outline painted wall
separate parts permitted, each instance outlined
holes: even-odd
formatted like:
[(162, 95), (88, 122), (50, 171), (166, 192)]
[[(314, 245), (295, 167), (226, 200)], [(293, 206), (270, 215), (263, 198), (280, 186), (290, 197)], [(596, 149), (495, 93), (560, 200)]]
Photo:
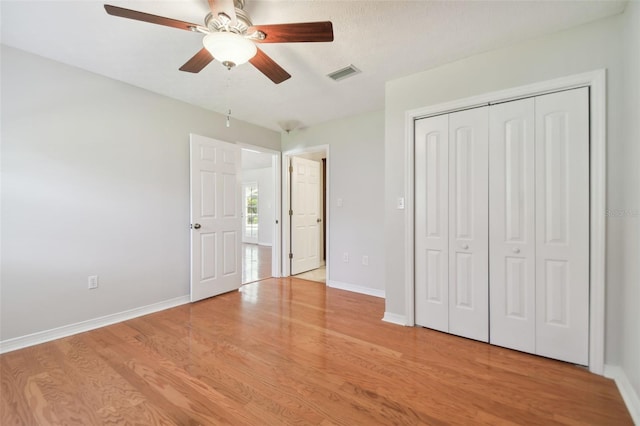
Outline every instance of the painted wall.
[[(384, 202), (381, 191), (384, 185), (384, 116), (382, 111), (377, 111), (326, 123), (308, 128), (300, 129), (282, 135), (282, 151), (286, 152), (321, 145), (329, 145), (328, 178), (329, 199), (328, 204), (329, 227), (327, 231), (329, 242), (329, 280), (338, 285), (342, 284), (375, 290), (379, 293), (384, 290), (384, 258), (385, 254), (383, 234), (384, 210)], [(369, 256), (369, 266), (362, 265), (362, 256)], [(343, 253), (349, 253), (349, 263), (342, 262)], [(336, 200), (341, 198), (343, 202), (342, 207), (338, 207)]]
[[(640, 119), (640, 2), (630, 1), (623, 16), (625, 30), (623, 38), (625, 45), (623, 57), (625, 97), (622, 120), (625, 127), (625, 142), (615, 163), (623, 175), (621, 181), (625, 195), (623, 199), (617, 200), (617, 204), (610, 203), (610, 207), (626, 213), (622, 216), (611, 217), (610, 221), (621, 227), (622, 238), (618, 243), (623, 247), (614, 253), (623, 256), (622, 263), (623, 286), (621, 297), (623, 302), (621, 331), (622, 329), (620, 363), (637, 395), (640, 395), (640, 316), (638, 306), (640, 299), (640, 186)], [(636, 414), (636, 419), (640, 418), (640, 410)]]
[[(386, 86), (385, 185), (385, 224), (387, 312), (402, 316), (405, 312), (404, 266), (405, 262), (404, 243), (405, 211), (395, 209), (396, 198), (404, 195), (405, 182), (404, 113), (408, 110), (569, 75), (603, 68), (607, 69), (608, 110), (607, 195), (608, 207), (625, 209), (632, 207), (629, 200), (637, 200), (637, 175), (632, 181), (631, 171), (623, 166), (636, 162), (638, 156), (626, 157), (629, 152), (637, 153), (637, 136), (633, 139), (632, 130), (637, 132), (637, 123), (625, 126), (623, 105), (625, 100), (624, 73), (623, 56), (634, 56), (633, 65), (637, 68), (637, 42), (632, 46), (627, 42), (628, 55), (624, 55), (623, 32), (634, 25), (638, 26), (637, 18), (619, 15), (542, 38), (467, 58), (435, 69), (388, 82)], [(627, 290), (637, 291), (637, 277), (625, 276), (628, 260), (640, 258), (637, 243), (629, 241), (638, 234), (627, 234), (635, 219), (620, 220), (609, 218), (607, 222), (607, 292), (606, 363), (616, 365), (623, 361), (622, 341), (629, 338), (622, 330), (623, 318), (630, 317), (623, 323), (635, 324), (634, 349), (627, 349), (630, 355), (637, 354), (637, 334), (639, 318), (637, 308), (630, 312), (622, 310)], [(632, 78), (637, 89), (637, 71)], [(637, 367), (638, 357), (632, 363)]]
[[(2, 239), (0, 340), (4, 340), (75, 323), (183, 296), (189, 294), (189, 132), (232, 142), (241, 142), (278, 150), (280, 146), (279, 133), (235, 120), (227, 130), (223, 116), (97, 75), (10, 48), (2, 45), (1, 92), (2, 183), (1, 230)], [(99, 274), (99, 289), (87, 290), (87, 276)]]
[(242, 182), (258, 182), (258, 243), (261, 245), (271, 246), (273, 243), (273, 232), (275, 216), (274, 211), (275, 190), (273, 182), (273, 168), (269, 167), (242, 171)]

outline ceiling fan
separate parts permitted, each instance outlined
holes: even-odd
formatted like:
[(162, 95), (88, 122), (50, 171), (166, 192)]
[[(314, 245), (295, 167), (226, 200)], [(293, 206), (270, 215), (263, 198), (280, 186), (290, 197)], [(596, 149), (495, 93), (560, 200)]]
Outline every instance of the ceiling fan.
[(216, 58), (229, 69), (248, 61), (277, 85), (291, 77), (283, 68), (257, 47), (255, 43), (327, 42), (333, 41), (333, 29), (331, 21), (262, 25), (253, 25), (248, 14), (244, 10), (245, 0), (208, 0), (211, 11), (204, 19), (205, 26), (110, 5), (104, 6), (107, 13), (111, 15), (205, 34), (203, 41), (204, 47), (179, 68), (183, 71), (197, 73)]

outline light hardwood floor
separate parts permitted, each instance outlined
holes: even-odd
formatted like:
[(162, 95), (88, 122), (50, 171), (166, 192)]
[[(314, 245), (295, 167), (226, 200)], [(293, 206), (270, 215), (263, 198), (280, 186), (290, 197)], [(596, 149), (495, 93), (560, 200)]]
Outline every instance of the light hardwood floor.
[(306, 424), (310, 425), (445, 424), (623, 425), (632, 423), (614, 383), (578, 367), (424, 329), (397, 326), (381, 322), (384, 306), (382, 299), (332, 289), (318, 283), (293, 278), (266, 280), (244, 286), (242, 290), (0, 356), (1, 391), (0, 420), (1, 425), (126, 425), (243, 425)]
[(272, 277), (272, 247), (268, 246), (263, 246), (255, 244), (242, 243), (242, 262), (243, 266), (242, 279), (243, 284), (260, 280)]

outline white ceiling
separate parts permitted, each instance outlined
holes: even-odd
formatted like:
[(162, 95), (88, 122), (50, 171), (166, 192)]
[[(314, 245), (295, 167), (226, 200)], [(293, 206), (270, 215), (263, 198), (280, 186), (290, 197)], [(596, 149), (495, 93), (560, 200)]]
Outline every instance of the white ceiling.
[[(0, 13), (2, 43), (131, 84), (223, 114), (231, 107), (233, 117), (276, 130), (286, 127), (301, 127), (355, 114), (384, 108), (384, 82), (431, 68), (478, 53), (561, 30), (622, 12), (627, 1), (405, 1), (247, 0), (245, 8), (255, 24), (262, 24), (332, 20), (336, 40), (332, 43), (264, 44), (260, 47), (291, 74), (292, 78), (279, 85), (274, 84), (248, 63), (228, 71), (217, 62), (210, 63), (200, 74), (182, 73), (177, 69), (202, 47), (200, 34), (106, 15), (104, 3), (200, 24), (208, 11), (207, 0), (67, 1), (2, 1)], [(353, 63), (362, 73), (339, 82), (332, 81), (325, 75)]]

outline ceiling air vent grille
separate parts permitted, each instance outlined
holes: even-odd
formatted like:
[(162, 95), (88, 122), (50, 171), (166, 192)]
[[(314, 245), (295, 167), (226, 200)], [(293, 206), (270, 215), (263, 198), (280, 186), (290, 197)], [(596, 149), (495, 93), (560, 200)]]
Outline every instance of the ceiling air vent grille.
[(339, 81), (352, 76), (361, 72), (360, 70), (353, 65), (350, 65), (346, 67), (333, 72), (327, 76), (335, 81)]

